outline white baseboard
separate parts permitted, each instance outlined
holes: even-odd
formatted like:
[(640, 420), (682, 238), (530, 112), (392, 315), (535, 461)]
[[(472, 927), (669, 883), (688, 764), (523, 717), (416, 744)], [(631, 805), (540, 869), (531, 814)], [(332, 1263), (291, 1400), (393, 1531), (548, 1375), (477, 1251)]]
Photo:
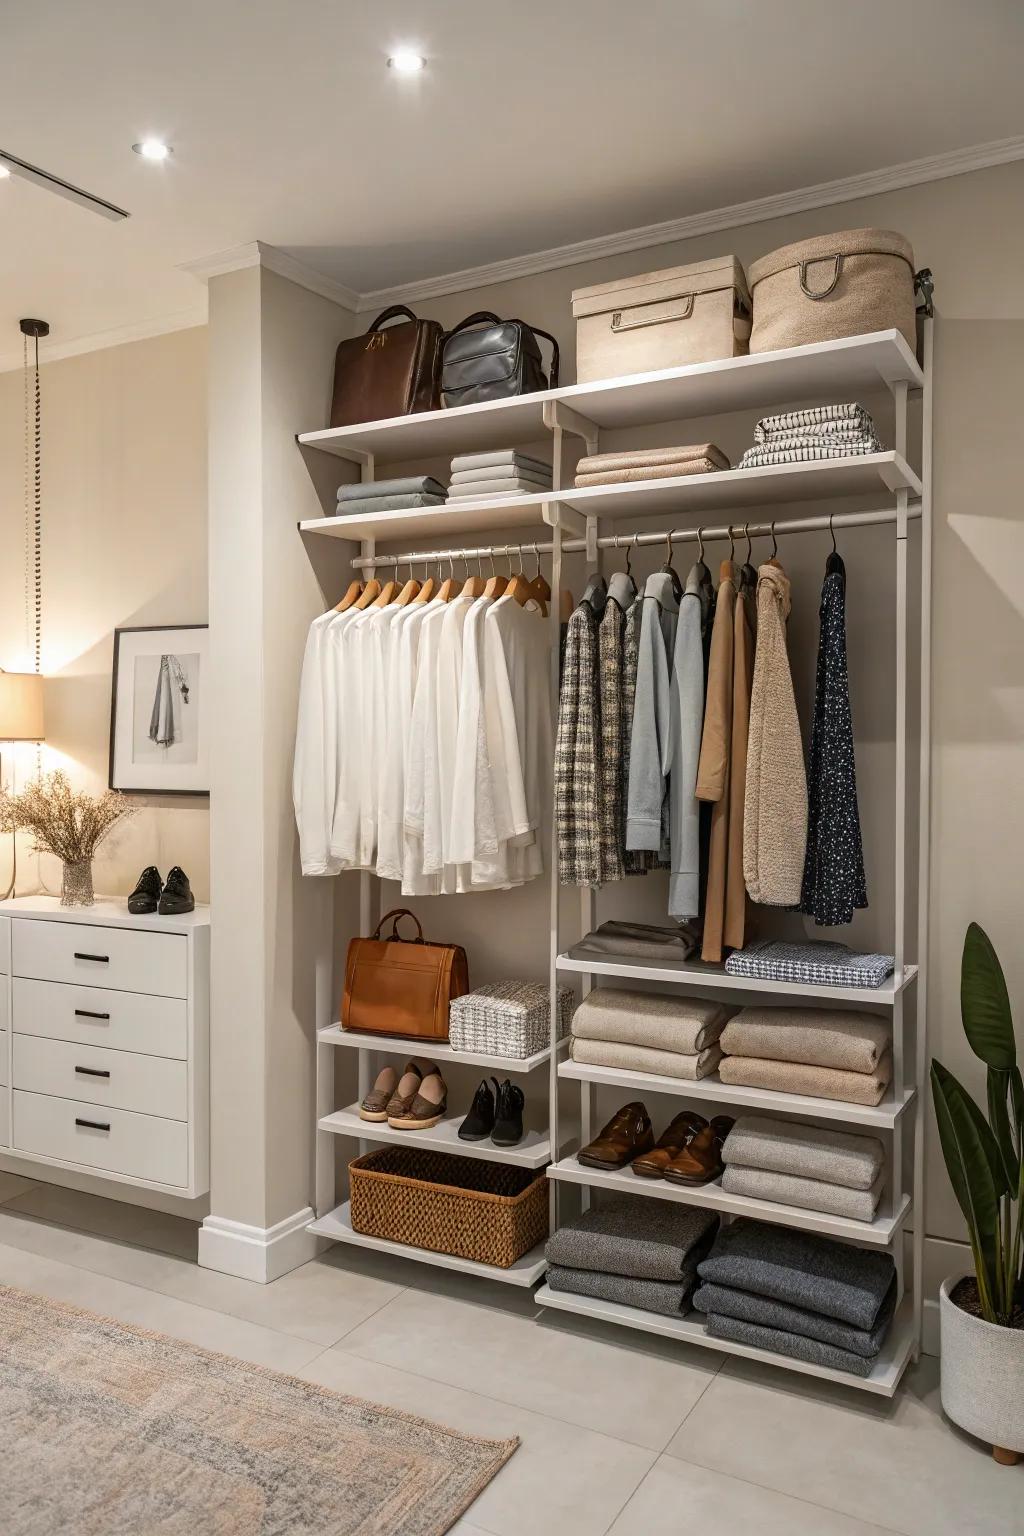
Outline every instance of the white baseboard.
[(269, 1283), (313, 1258), (320, 1250), (320, 1240), (306, 1229), (314, 1217), (312, 1207), (306, 1207), (271, 1227), (264, 1229), (213, 1215), (206, 1217), (200, 1230), (198, 1258), (201, 1266), (260, 1283)]

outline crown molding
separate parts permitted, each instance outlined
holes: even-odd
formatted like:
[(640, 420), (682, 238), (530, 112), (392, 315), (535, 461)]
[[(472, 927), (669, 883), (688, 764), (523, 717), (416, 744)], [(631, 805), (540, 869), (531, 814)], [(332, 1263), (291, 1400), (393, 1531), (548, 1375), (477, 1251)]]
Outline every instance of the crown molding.
[[(40, 345), (40, 364), (45, 364), (108, 348), (155, 338), (181, 330), (205, 326), (207, 322), (207, 311), (205, 297), (203, 302), (186, 311), (156, 319), (138, 322), (52, 344), (47, 339)], [(20, 350), (0, 355), (0, 373), (17, 370), (23, 366), (23, 352)]]
[(257, 240), (179, 264), (177, 268), (207, 283), (212, 278), (234, 271), (260, 266), (316, 294), (353, 311), (359, 307), (362, 297), (357, 291), (317, 271), (298, 259), (270, 244)]
[(393, 303), (429, 299), (538, 274), (555, 269), (695, 237), (956, 176), (1024, 159), (1024, 135), (953, 151), (630, 230), (368, 292), (361, 296), (360, 309), (378, 308)]

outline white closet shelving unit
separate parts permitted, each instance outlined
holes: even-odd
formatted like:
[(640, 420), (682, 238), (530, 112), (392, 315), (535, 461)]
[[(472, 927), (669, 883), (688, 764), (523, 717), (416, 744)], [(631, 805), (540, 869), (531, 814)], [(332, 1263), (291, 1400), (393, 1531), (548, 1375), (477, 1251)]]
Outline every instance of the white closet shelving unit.
[[(360, 1097), (370, 1084), (376, 1053), (408, 1053), (407, 1040), (356, 1040), (332, 1024), (318, 1029), (317, 1218), (310, 1229), (326, 1237), (528, 1287), (542, 1277), (545, 1266), (540, 1247), (506, 1271), (354, 1233), (347, 1204), (334, 1206), (336, 1138), (421, 1145), (535, 1169), (549, 1164), (554, 1222), (560, 1185), (626, 1190), (640, 1198), (685, 1201), (893, 1251), (902, 1301), (882, 1354), (866, 1379), (707, 1336), (698, 1316), (672, 1318), (540, 1287), (535, 1297), (542, 1305), (702, 1345), (891, 1396), (908, 1361), (919, 1353), (922, 1321), (923, 1160), (929, 852), (931, 475), (931, 320), (925, 320), (923, 368), (897, 331), (580, 385), (509, 400), (301, 434), (299, 444), (355, 463), (363, 480), (373, 480), (377, 465), (551, 440), (554, 490), (543, 495), (461, 501), (422, 510), (303, 521), (301, 532), (361, 542), (358, 569), (527, 551), (551, 555), (551, 589), (560, 591), (564, 555), (584, 550), (590, 563), (620, 539), (601, 527), (670, 514), (675, 545), (694, 540), (710, 512), (764, 510), (751, 535), (770, 532), (773, 506), (863, 496), (884, 504), (834, 514), (834, 529), (893, 526), (896, 595), (894, 845), (895, 972), (885, 987), (869, 990), (803, 986), (727, 976), (722, 968), (700, 964), (648, 965), (578, 956), (562, 938), (556, 849), (549, 859), (551, 1047), (521, 1062), (433, 1049), (438, 1059), (527, 1074), (548, 1068), (549, 1126), (510, 1150), (457, 1141), (457, 1118), (412, 1137), (358, 1120), (358, 1105), (334, 1105), (335, 1050), (358, 1050)], [(597, 977), (656, 982), (688, 993), (881, 1005), (892, 1020), (894, 1075), (887, 1097), (875, 1108), (721, 1084), (715, 1076), (694, 1083), (572, 1063), (556, 1035), (556, 984), (568, 976), (586, 993)], [(580, 1145), (592, 1138), (598, 1088), (671, 1095), (717, 1108), (753, 1107), (781, 1115), (802, 1115), (872, 1130), (888, 1147), (888, 1189), (871, 1224), (727, 1194), (716, 1184), (690, 1189), (582, 1167), (559, 1124), (559, 1088), (564, 1080), (580, 1085)], [(865, 457), (588, 489), (567, 488), (564, 438), (567, 433), (597, 452), (601, 432), (797, 403), (851, 399), (884, 387), (894, 398), (894, 449)], [(916, 783), (918, 916), (915, 963), (907, 961), (907, 835), (912, 771)], [(920, 520), (920, 621), (912, 622), (908, 591), (908, 527)], [(920, 706), (916, 763), (908, 713), (908, 659), (919, 648)], [(920, 474), (908, 462), (908, 402), (921, 396)], [(829, 514), (778, 520), (778, 533), (828, 529)], [(362, 875), (360, 926), (367, 933), (376, 906), (374, 877)], [(552, 691), (557, 701), (559, 605), (551, 603)], [(903, 1233), (913, 1219), (912, 1285), (904, 1287)], [(595, 895), (583, 891), (579, 908), (581, 934), (594, 924)], [(504, 542), (479, 547), (470, 537), (483, 532), (504, 534)], [(642, 545), (665, 542), (663, 530), (628, 536)], [(916, 1032), (904, 1017), (908, 994), (916, 1000)], [(451, 535), (462, 535), (449, 551), (428, 546)], [(703, 528), (704, 539), (727, 536), (727, 528)]]

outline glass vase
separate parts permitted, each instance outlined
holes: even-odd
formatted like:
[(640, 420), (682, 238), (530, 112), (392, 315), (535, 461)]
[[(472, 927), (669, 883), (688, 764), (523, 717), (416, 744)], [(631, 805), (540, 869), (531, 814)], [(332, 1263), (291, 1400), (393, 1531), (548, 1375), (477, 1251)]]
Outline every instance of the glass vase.
[(61, 901), (63, 907), (91, 906), (94, 902), (94, 895), (92, 873), (92, 859), (87, 858), (77, 861), (64, 861)]

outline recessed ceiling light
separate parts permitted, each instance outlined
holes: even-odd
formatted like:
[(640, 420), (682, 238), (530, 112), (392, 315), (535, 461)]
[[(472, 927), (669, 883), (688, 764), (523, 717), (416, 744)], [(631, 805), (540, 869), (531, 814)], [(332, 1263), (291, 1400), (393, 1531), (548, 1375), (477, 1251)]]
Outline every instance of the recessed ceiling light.
[(401, 49), (387, 59), (388, 67), (401, 74), (413, 74), (421, 72), (425, 66), (426, 60), (423, 56), (411, 50)]
[(132, 145), (133, 151), (144, 158), (153, 161), (164, 161), (173, 153), (172, 147), (159, 139), (153, 138), (148, 138)]

